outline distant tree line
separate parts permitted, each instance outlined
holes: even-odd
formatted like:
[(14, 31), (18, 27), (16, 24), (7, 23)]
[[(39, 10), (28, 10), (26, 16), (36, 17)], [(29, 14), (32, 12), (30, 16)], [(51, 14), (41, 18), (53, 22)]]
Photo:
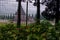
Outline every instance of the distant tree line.
[(0, 19), (5, 19), (9, 20), (10, 19), (14, 19), (14, 14), (10, 14), (6, 15), (0, 15)]

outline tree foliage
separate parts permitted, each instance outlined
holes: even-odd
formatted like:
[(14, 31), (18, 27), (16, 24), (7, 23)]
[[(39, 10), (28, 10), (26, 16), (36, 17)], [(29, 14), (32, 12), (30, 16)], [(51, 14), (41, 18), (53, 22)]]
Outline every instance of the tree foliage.
[(45, 0), (47, 8), (42, 12), (42, 16), (48, 20), (54, 20), (55, 18), (55, 25), (59, 22), (60, 18), (60, 12), (59, 8), (60, 10), (60, 5), (59, 0), (51, 0), (49, 3), (48, 1), (46, 2)]
[(46, 8), (42, 13), (43, 17), (44, 17), (49, 20), (53, 20), (55, 18), (56, 10), (56, 2), (57, 1), (53, 0), (51, 2), (46, 4), (47, 7)]

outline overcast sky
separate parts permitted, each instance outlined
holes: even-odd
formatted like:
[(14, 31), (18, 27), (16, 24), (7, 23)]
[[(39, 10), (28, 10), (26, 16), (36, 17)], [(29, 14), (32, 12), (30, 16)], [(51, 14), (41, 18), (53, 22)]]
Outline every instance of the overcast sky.
[[(4, 0), (2, 1), (0, 0), (0, 14), (7, 14), (5, 13), (9, 14), (14, 13), (17, 11), (18, 2), (15, 1), (17, 0), (7, 0), (9, 1)], [(28, 10), (30, 15), (31, 14), (36, 14), (36, 6), (33, 6), (33, 3), (29, 3)], [(44, 8), (47, 6), (40, 4), (40, 12), (41, 12), (46, 9)], [(26, 3), (22, 2), (22, 4), (21, 4), (25, 12), (26, 12)]]

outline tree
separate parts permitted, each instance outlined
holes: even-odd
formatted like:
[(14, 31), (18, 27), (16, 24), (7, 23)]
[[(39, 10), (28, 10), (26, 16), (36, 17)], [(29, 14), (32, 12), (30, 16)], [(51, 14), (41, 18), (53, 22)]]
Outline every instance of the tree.
[(59, 15), (60, 17), (59, 12), (59, 0), (56, 0), (56, 18), (55, 23), (56, 25), (59, 21)]
[(18, 15), (17, 24), (17, 28), (19, 28), (21, 24), (21, 0), (18, 0), (18, 8), (17, 12), (18, 10)]
[(40, 24), (40, 0), (37, 0), (37, 10), (36, 19), (36, 23), (39, 24)]
[[(21, 23), (21, 0), (17, 0), (18, 2), (18, 11), (17, 9), (18, 13), (17, 25), (18, 32), (20, 33), (20, 29)], [(17, 40), (20, 40), (20, 34), (17, 34), (18, 37)]]
[(53, 20), (55, 17), (55, 12), (54, 14), (53, 10), (48, 10), (50, 9), (46, 8), (45, 11), (42, 12), (42, 16), (48, 20)]
[[(46, 11), (46, 8), (45, 11), (42, 12), (42, 14), (45, 18), (50, 20), (50, 19), (54, 19), (54, 18), (57, 19), (55, 20), (55, 23), (58, 23), (59, 22), (59, 4), (58, 4), (59, 2), (57, 2), (56, 0), (52, 0), (52, 1), (50, 1), (50, 3), (47, 2), (46, 6), (47, 6), (47, 11)], [(49, 19), (49, 18), (51, 18)], [(48, 18), (47, 18), (48, 17)]]

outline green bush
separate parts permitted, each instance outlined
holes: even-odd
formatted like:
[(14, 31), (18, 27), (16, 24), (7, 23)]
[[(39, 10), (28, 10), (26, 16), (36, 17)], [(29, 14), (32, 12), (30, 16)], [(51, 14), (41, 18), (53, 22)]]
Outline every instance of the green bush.
[(15, 35), (16, 30), (14, 26), (11, 24), (7, 24), (4, 26), (0, 27), (0, 40), (16, 40), (16, 33)]
[[(16, 27), (16, 25), (14, 25), (13, 23), (6, 24), (5, 26), (3, 25), (3, 26), (0, 26), (0, 40), (17, 40), (19, 34), (19, 40), (57, 40), (60, 37), (59, 35), (60, 35), (59, 33), (60, 33), (59, 31), (57, 31), (53, 25), (50, 24), (48, 21), (42, 21), (39, 25), (37, 25), (34, 23), (33, 24), (29, 24), (27, 27), (25, 26), (23, 27), (22, 25), (19, 29)], [(58, 26), (59, 26), (59, 25)], [(20, 29), (20, 30), (19, 29)], [(19, 31), (18, 30), (19, 30)]]

